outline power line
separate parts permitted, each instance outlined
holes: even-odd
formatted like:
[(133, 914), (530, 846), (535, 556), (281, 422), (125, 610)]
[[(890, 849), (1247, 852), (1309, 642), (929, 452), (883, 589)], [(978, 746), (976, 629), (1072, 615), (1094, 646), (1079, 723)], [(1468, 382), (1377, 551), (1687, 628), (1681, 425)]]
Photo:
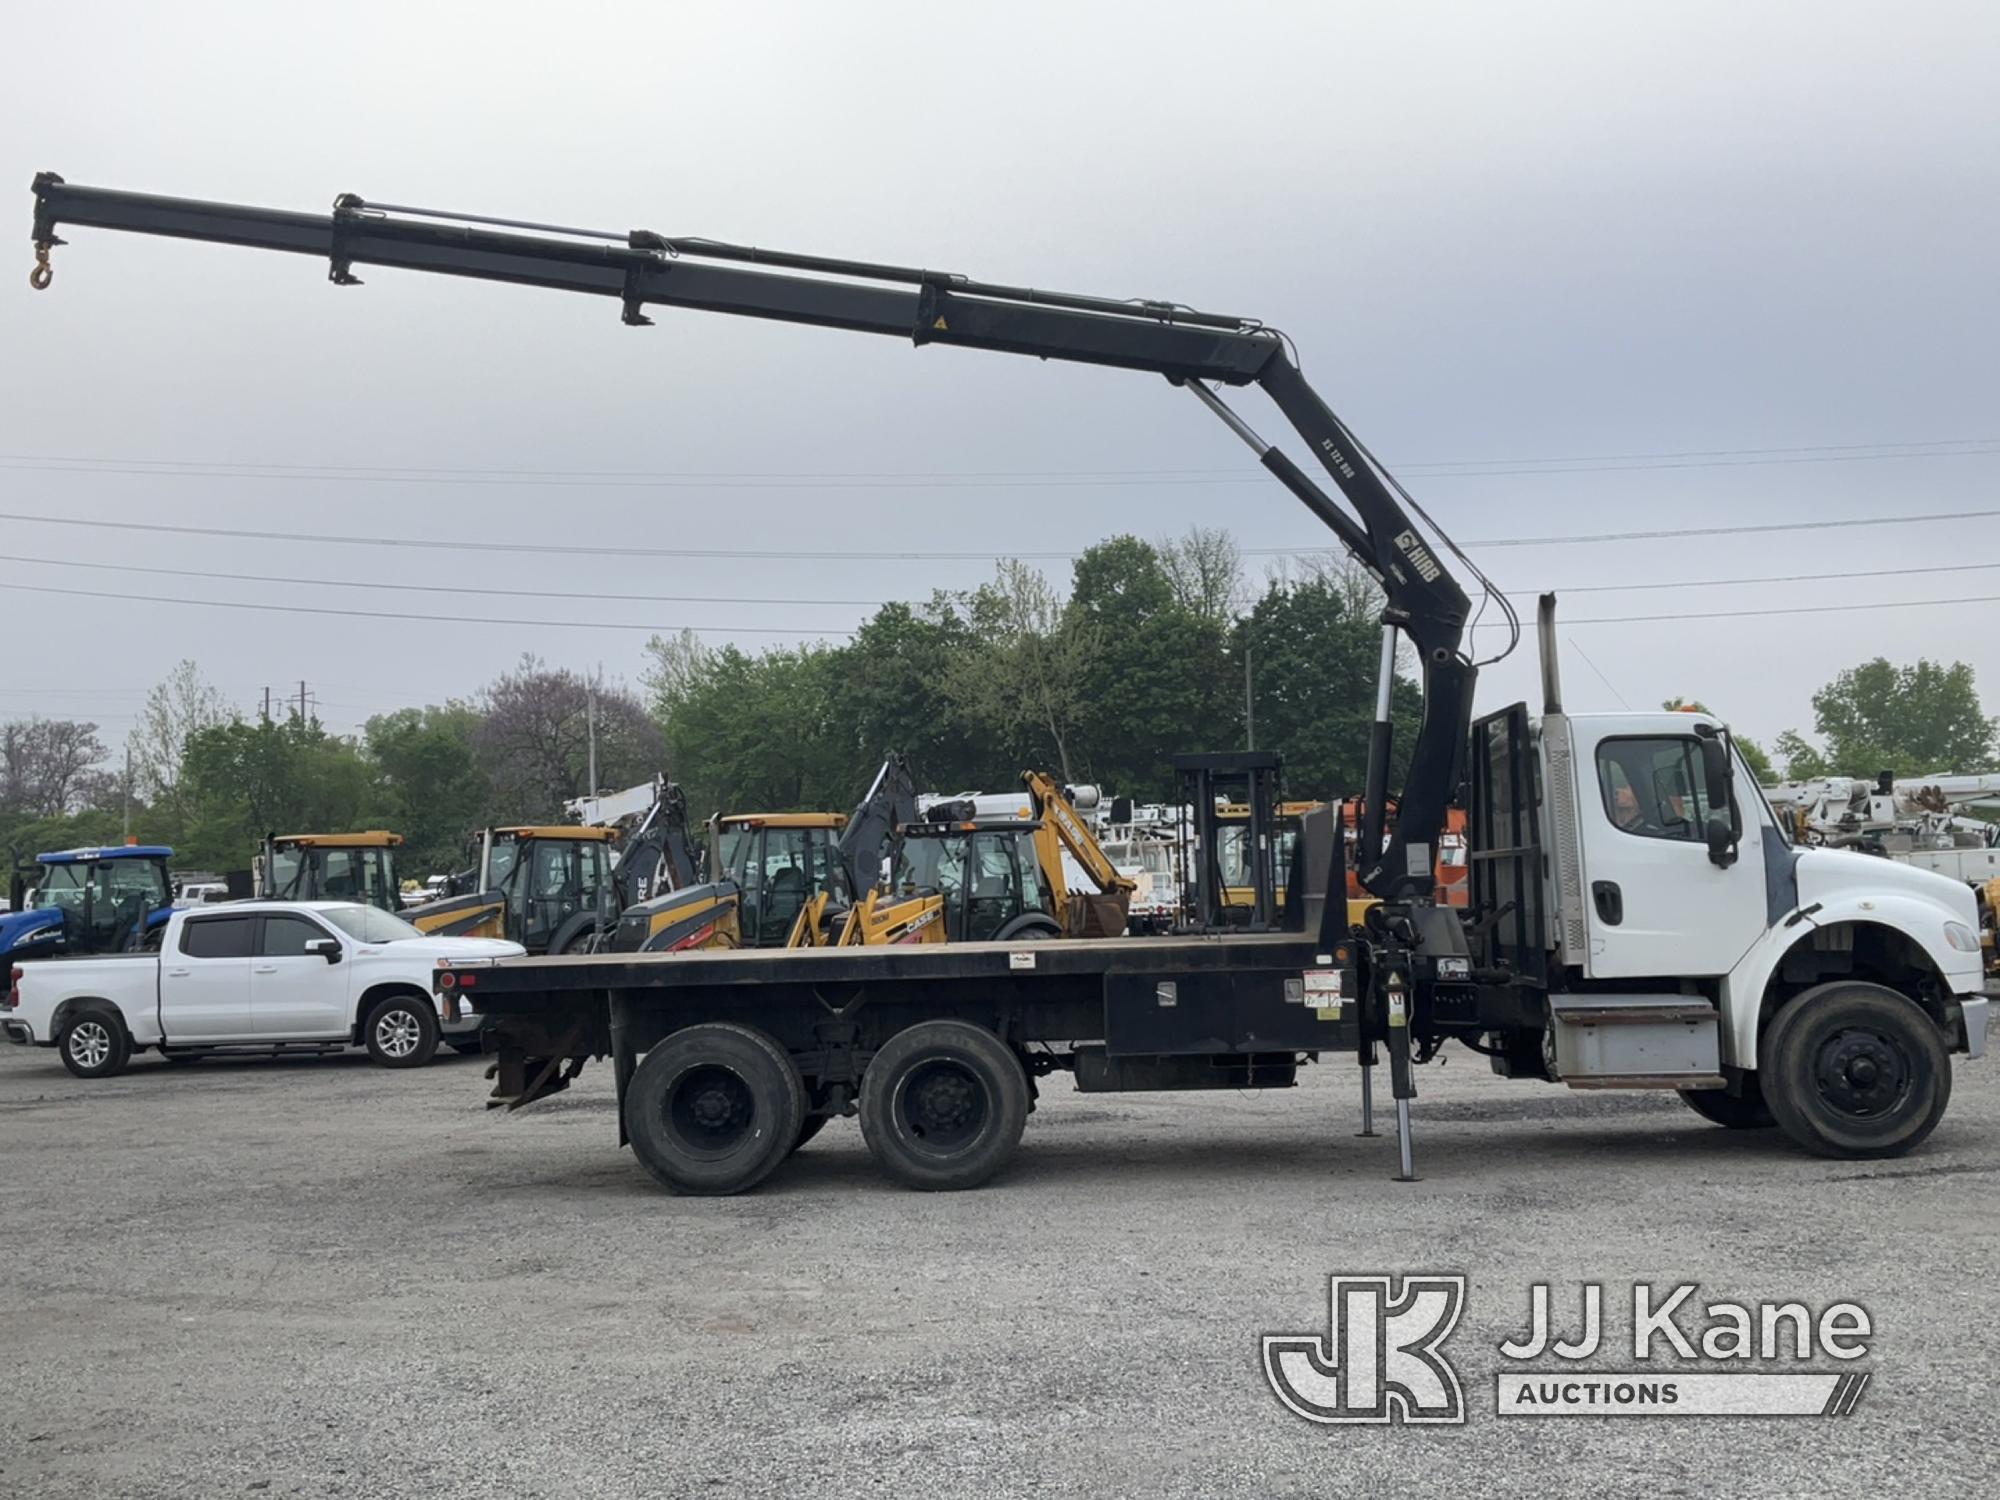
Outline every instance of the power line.
[[(877, 609), (896, 601), (880, 600), (787, 598), (754, 596), (690, 596), (522, 589), (509, 586), (481, 587), (288, 576), (10, 555), (0, 561), (41, 566), (276, 585), (375, 590), (428, 594), (444, 593), (485, 597), (558, 599), (572, 601), (709, 603), (739, 605), (802, 605)], [(1865, 580), (2000, 569), (2000, 561), (1893, 569), (1857, 570), (1765, 576), (1565, 586), (1505, 591), (1512, 597), (1527, 598), (1550, 592), (1562, 595), (1669, 590), (1732, 586), (1769, 586), (1791, 583)], [(74, 689), (79, 696), (98, 696), (118, 690)], [(0, 687), (0, 697), (12, 691)], [(149, 689), (132, 689), (143, 696)], [(14, 586), (0, 579), (0, 587)]]
[(306, 614), (419, 622), (431, 624), (450, 623), (634, 631), (668, 635), (690, 629), (698, 633), (809, 636), (851, 635), (853, 631), (709, 625), (668, 625), (497, 617), (480, 617), (350, 609), (308, 605), (292, 605), (156, 596), (9, 583), (0, 583), (0, 587), (22, 592), (150, 603), (247, 610), (286, 614)]
[[(0, 512), (0, 520), (110, 530), (370, 547), (578, 556), (830, 561), (990, 561), (1002, 557), (1028, 561), (1066, 561), (1082, 554), (1074, 551), (1034, 551), (994, 548), (979, 551), (723, 549), (491, 541), (318, 534)], [(1465, 548), (1546, 546), (1833, 529), (1985, 519), (2000, 516), (2000, 507), (1950, 512), (1782, 522), (1573, 535), (1493, 538), (1459, 544)], [(1241, 548), (1242, 555), (1291, 557), (1335, 550), (1324, 546)]]
[[(675, 625), (428, 614), (143, 595), (0, 582), (0, 587), (24, 592), (144, 603), (418, 622), (436, 625), (448, 623), (630, 631), (664, 635), (688, 629), (709, 634), (770, 634), (812, 637), (852, 636), (852, 629), (797, 629), (711, 625)], [(1563, 626), (1676, 621), (1832, 613), (1963, 604), (2000, 602), (2000, 595), (1711, 611), (1685, 611), (1643, 615), (1564, 619)], [(1472, 630), (1507, 628), (1502, 621), (1472, 626)]]
[[(1692, 611), (1612, 617), (1586, 617), (1561, 620), (1562, 627), (1619, 623), (1660, 622), (1873, 611), (1901, 608), (2000, 603), (2000, 595), (1818, 605), (1711, 611)], [(1499, 621), (1474, 628), (1495, 629), (1504, 627)]]
[(173, 568), (145, 565), (79, 561), (71, 559), (31, 557), (13, 554), (0, 558), (0, 562), (90, 570), (282, 585), (374, 589), (407, 592), (614, 602), (780, 605), (877, 608), (892, 601), (754, 596), (696, 596), (526, 589), (509, 586), (474, 587), (427, 583), (420, 584), (347, 579), (334, 579)]
[[(371, 465), (0, 454), (0, 468), (37, 472), (69, 472), (156, 476), (320, 480), (329, 482), (518, 485), (564, 484), (585, 487), (845, 488), (850, 487), (984, 488), (1265, 482), (1263, 475), (1240, 468), (835, 471), (668, 471), (400, 465)], [(1398, 464), (1400, 472), (1448, 478), (1884, 460), (1888, 459), (2000, 455), (2000, 438), (1963, 438), (1908, 442), (1416, 462)]]

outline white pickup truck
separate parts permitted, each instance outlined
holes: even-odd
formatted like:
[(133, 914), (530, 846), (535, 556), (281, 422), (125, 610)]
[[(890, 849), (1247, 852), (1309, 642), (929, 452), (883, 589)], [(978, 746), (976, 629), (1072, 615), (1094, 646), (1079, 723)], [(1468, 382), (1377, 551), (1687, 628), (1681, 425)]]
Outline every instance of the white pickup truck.
[(426, 936), (398, 917), (352, 902), (251, 901), (173, 911), (158, 951), (43, 960), (16, 966), (0, 1005), (0, 1033), (15, 1044), (57, 1047), (68, 1071), (81, 1078), (105, 1078), (123, 1071), (135, 1051), (156, 1048), (171, 1061), (189, 1061), (220, 1052), (327, 1051), (360, 1044), (384, 1067), (412, 1067), (430, 1062), (442, 1040), (462, 1051), (478, 1051), (479, 1018), (459, 1008), (458, 1019), (446, 1024), (430, 988), (437, 961), (516, 956), (526, 951), (517, 943), (488, 939)]

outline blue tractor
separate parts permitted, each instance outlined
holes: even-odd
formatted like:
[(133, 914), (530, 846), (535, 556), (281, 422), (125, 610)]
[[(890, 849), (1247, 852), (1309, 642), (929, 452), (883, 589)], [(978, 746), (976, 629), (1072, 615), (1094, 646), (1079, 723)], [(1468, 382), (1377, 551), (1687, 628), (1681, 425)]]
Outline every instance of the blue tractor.
[(172, 890), (167, 867), (174, 850), (163, 846), (130, 845), (43, 853), (37, 856), (36, 882), (30, 894), (25, 873), (16, 873), (10, 894), (9, 911), (0, 917), (0, 962), (72, 954), (114, 952), (142, 948), (156, 940), (172, 908)]

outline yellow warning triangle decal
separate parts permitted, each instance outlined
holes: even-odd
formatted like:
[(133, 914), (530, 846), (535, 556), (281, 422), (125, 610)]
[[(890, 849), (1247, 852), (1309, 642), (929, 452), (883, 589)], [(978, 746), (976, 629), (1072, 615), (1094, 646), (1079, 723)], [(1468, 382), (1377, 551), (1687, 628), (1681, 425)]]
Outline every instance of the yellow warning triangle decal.
[(933, 324), (933, 329), (948, 331), (948, 325), (944, 317), (940, 315), (935, 320)]

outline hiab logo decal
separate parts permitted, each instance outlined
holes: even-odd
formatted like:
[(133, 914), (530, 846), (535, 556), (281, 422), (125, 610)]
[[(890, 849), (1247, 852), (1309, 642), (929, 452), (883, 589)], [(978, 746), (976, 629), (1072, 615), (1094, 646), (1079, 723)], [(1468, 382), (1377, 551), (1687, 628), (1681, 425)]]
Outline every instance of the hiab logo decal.
[(1405, 1276), (1398, 1295), (1392, 1276), (1333, 1276), (1329, 1278), (1329, 1335), (1266, 1335), (1262, 1341), (1264, 1374), (1281, 1402), (1296, 1414), (1316, 1423), (1464, 1423), (1466, 1409), (1457, 1373), (1439, 1350), (1458, 1322), (1467, 1290), (1464, 1276)]
[[(1801, 1302), (1699, 1301), (1697, 1283), (1630, 1286), (1630, 1321), (1607, 1337), (1622, 1318), (1601, 1283), (1584, 1283), (1578, 1290), (1578, 1318), (1567, 1335), (1559, 1328), (1551, 1286), (1539, 1282), (1529, 1288), (1528, 1327), (1497, 1346), (1494, 1414), (1501, 1417), (1610, 1416), (1852, 1415), (1872, 1380), (1872, 1372), (1852, 1365), (1867, 1356), (1874, 1325), (1865, 1307), (1838, 1301), (1816, 1311)], [(1458, 1373), (1441, 1350), (1464, 1312), (1468, 1284), (1462, 1275), (1428, 1275), (1392, 1276), (1330, 1276), (1328, 1334), (1265, 1335), (1261, 1351), (1264, 1376), (1286, 1409), (1315, 1423), (1463, 1424), (1467, 1412)], [(1623, 1358), (1613, 1350), (1628, 1342), (1631, 1365), (1624, 1368), (1579, 1367), (1582, 1361)], [(1799, 1368), (1825, 1360), (1836, 1368)]]

